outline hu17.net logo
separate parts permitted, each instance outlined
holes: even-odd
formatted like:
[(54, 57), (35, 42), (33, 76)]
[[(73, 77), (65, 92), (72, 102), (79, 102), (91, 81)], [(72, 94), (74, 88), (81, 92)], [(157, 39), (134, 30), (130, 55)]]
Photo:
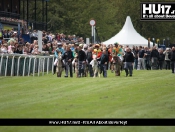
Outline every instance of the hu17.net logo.
[(155, 21), (153, 20), (158, 21), (175, 21), (175, 2), (142, 2), (140, 3), (141, 7), (141, 21)]

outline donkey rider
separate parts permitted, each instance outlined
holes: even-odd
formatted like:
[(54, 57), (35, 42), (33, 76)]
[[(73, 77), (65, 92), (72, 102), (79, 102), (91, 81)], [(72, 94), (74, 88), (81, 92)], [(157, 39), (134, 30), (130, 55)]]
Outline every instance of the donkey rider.
[(57, 65), (58, 58), (57, 60), (58, 56), (58, 54), (60, 51), (62, 55), (63, 55), (65, 51), (64, 50), (62, 47), (62, 44), (61, 43), (57, 43), (57, 47), (58, 45), (57, 49), (56, 49), (54, 54), (56, 58), (54, 62), (54, 73), (52, 74), (55, 74)]

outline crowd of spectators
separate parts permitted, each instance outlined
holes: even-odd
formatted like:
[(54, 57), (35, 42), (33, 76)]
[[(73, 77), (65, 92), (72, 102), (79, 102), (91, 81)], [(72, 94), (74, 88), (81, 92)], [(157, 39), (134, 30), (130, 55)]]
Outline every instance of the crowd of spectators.
[[(171, 68), (174, 74), (175, 59), (174, 52), (175, 52), (175, 48), (167, 48), (164, 52), (163, 49), (159, 49), (155, 46), (151, 48), (139, 46), (139, 47), (135, 46), (131, 47), (118, 44), (112, 44), (108, 45), (102, 44), (88, 44), (90, 45), (85, 44), (84, 39), (75, 35), (65, 35), (64, 33), (60, 33), (54, 34), (50, 32), (43, 31), (42, 38), (42, 50), (40, 52), (37, 37), (37, 31), (35, 30), (32, 32), (28, 32), (31, 38), (31, 43), (27, 42), (26, 43), (20, 35), (18, 37), (17, 31), (11, 30), (2, 30), (0, 33), (0, 53), (11, 54), (46, 55), (53, 55), (58, 56), (58, 50), (61, 49), (63, 55), (70, 50), (72, 51), (73, 57), (71, 60), (71, 62), (77, 53), (78, 55), (80, 50), (86, 54), (85, 61), (89, 70), (90, 76), (92, 76), (92, 66), (90, 69), (89, 65), (93, 58), (93, 54), (96, 54), (98, 59), (102, 59), (104, 55), (108, 57), (108, 61), (104, 63), (103, 68), (105, 65), (104, 76), (107, 77), (106, 70), (110, 69), (113, 73), (115, 70), (116, 75), (121, 75), (116, 72), (116, 63), (114, 63), (115, 59), (114, 54), (119, 57), (122, 62), (126, 63), (126, 61), (129, 61), (129, 66), (128, 70), (132, 70), (132, 67), (137, 70), (147, 69), (148, 70), (154, 70), (158, 69), (162, 70), (164, 62), (165, 62), (167, 70)], [(121, 66), (121, 69), (127, 69), (125, 64), (125, 67)], [(84, 65), (84, 61), (81, 61), (81, 66)], [(127, 54), (130, 59), (126, 59)], [(133, 59), (131, 58), (133, 54)], [(86, 69), (84, 66), (84, 70)], [(85, 70), (83, 73), (85, 74)], [(130, 72), (132, 75), (132, 71)]]
[(1, 30), (0, 33), (0, 53), (7, 53), (11, 54), (15, 53), (24, 54), (32, 54), (39, 55), (43, 53), (48, 54), (54, 54), (55, 50), (57, 47), (57, 43), (59, 42), (63, 44), (63, 48), (64, 47), (69, 44), (83, 43), (84, 45), (84, 39), (75, 35), (68, 35), (66, 36), (65, 34), (61, 33), (54, 34), (50, 32), (47, 32), (43, 31), (42, 38), (42, 51), (39, 50), (38, 39), (37, 31), (35, 29), (33, 32), (29, 32), (26, 34), (29, 34), (31, 39), (31, 43), (27, 42), (22, 38), (21, 39), (21, 35), (18, 36), (18, 32), (12, 29), (10, 30)]
[(25, 21), (20, 19), (7, 17), (0, 17), (1, 22), (2, 21), (9, 22), (21, 23), (26, 25), (28, 23)]

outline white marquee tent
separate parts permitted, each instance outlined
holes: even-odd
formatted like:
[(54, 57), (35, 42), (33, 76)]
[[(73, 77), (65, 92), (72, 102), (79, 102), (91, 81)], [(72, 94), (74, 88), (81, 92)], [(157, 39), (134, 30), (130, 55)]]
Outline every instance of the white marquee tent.
[[(148, 46), (148, 40), (143, 37), (138, 33), (137, 32), (134, 28), (132, 23), (131, 20), (130, 16), (127, 16), (125, 23), (123, 27), (120, 32), (108, 40), (102, 43), (107, 45), (111, 44), (115, 44), (113, 43), (117, 42), (122, 45), (129, 45), (129, 47), (132, 47), (133, 45), (138, 46)], [(153, 44), (152, 42), (151, 42), (150, 43), (151, 48)]]

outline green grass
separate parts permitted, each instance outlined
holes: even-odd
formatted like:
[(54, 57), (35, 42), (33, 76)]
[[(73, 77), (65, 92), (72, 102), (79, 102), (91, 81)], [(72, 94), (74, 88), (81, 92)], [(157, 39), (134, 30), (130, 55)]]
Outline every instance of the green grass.
[[(115, 77), (113, 73), (108, 72), (108, 78), (61, 78), (57, 78), (56, 75), (49, 74), (44, 76), (36, 77), (31, 76), (29, 77), (0, 77), (0, 118), (175, 118), (175, 87), (174, 82), (175, 74), (173, 74), (169, 71), (164, 70), (160, 71), (134, 71), (133, 77), (125, 77), (123, 71), (121, 77)], [(117, 131), (128, 132), (139, 132), (143, 131), (148, 132), (174, 132), (175, 127), (114, 127), (108, 126), (102, 127), (98, 126), (94, 127), (62, 127), (55, 126), (53, 127), (43, 127), (45, 126), (37, 127), (12, 127), (0, 126), (0, 132), (40, 132), (38, 131), (47, 132), (86, 132), (113, 132)]]

